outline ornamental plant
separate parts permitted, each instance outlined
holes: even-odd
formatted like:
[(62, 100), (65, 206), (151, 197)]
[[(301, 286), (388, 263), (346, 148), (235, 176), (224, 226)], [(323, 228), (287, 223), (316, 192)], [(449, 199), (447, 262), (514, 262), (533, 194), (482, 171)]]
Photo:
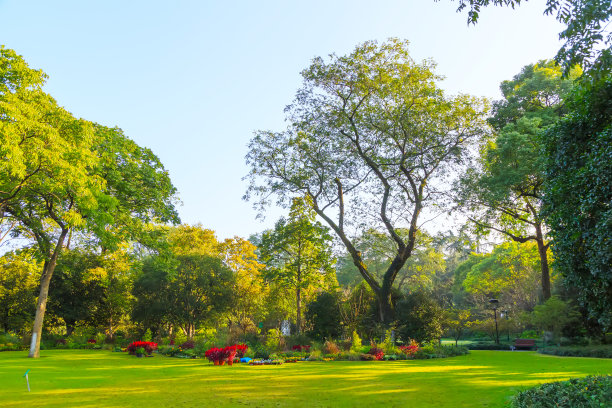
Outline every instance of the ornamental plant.
[(378, 360), (382, 360), (384, 356), (384, 351), (380, 348), (377, 347), (376, 344), (373, 343), (370, 349), (367, 354), (374, 356), (375, 359)]
[(292, 350), (296, 351), (300, 351), (300, 352), (304, 351), (305, 352), (309, 352), (309, 351), (311, 347), (310, 345), (294, 345), (292, 348)]
[(211, 348), (205, 352), (205, 358), (206, 358), (211, 362), (219, 361), (222, 359), (223, 349), (217, 348), (218, 347), (213, 347)]
[(233, 362), (234, 358), (236, 357), (237, 351), (237, 346), (235, 345), (231, 345), (233, 346), (228, 346), (223, 349), (222, 359), (227, 361), (229, 362)]
[(130, 355), (135, 355), (138, 348), (142, 347), (146, 353), (146, 354), (151, 355), (152, 352), (157, 349), (158, 345), (157, 343), (144, 341), (135, 341), (128, 345), (127, 350)]
[(248, 349), (248, 346), (245, 344), (237, 344), (239, 345), (235, 345), (236, 349), (236, 356), (239, 358), (243, 358)]
[(184, 342), (179, 346), (179, 347), (183, 349), (193, 349), (195, 346), (195, 342), (192, 340), (188, 340)]
[(419, 350), (419, 344), (413, 339), (411, 339), (409, 343), (407, 345), (399, 347), (401, 351), (409, 357), (413, 359), (415, 355)]

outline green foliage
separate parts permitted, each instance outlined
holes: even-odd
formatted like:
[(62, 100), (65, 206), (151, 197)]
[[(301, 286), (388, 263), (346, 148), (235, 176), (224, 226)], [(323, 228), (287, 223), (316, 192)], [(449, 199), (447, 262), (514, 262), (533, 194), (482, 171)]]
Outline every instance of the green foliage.
[(134, 284), (134, 294), (136, 300), (132, 314), (135, 320), (142, 323), (145, 327), (157, 330), (163, 323), (170, 322), (180, 327), (192, 338), (195, 333), (195, 329), (204, 324), (215, 324), (231, 307), (233, 303), (233, 276), (231, 272), (219, 259), (206, 256), (192, 255), (181, 255), (171, 259), (163, 259), (156, 257), (145, 260), (141, 273)]
[[(308, 196), (316, 213), (323, 218), (341, 240), (363, 278), (374, 291), (381, 306), (380, 317), (385, 325), (392, 321), (391, 293), (397, 274), (410, 256), (415, 243), (419, 215), (424, 206), (430, 206), (451, 173), (466, 160), (468, 145), (486, 133), (484, 119), (487, 102), (465, 95), (446, 97), (436, 83), (441, 78), (433, 72), (434, 64), (431, 60), (417, 63), (409, 56), (407, 41), (391, 39), (383, 43), (369, 42), (358, 45), (351, 54), (344, 56), (331, 55), (329, 61), (316, 57), (310, 66), (301, 73), (305, 82), (286, 111), (291, 126), (284, 132), (258, 131), (250, 142), (247, 162), (251, 169), (249, 176), (250, 186), (245, 197), (258, 199), (259, 208), (265, 208), (272, 197), (277, 197), (280, 204), (287, 205), (295, 196)], [(381, 282), (368, 269), (352, 238), (353, 230), (364, 230), (368, 228), (382, 230), (395, 242), (395, 248), (390, 265)], [(401, 238), (396, 228), (409, 227), (407, 238)]]
[(612, 328), (612, 253), (610, 241), (612, 234), (612, 210), (609, 205), (612, 200), (612, 80), (608, 79), (589, 86), (584, 86), (577, 90), (568, 104), (570, 112), (562, 121), (548, 132), (544, 141), (547, 155), (546, 172), (547, 181), (546, 190), (545, 214), (554, 241), (555, 267), (564, 276), (566, 285), (577, 292), (580, 303), (588, 312), (589, 319), (599, 325), (602, 333)]
[(326, 292), (320, 292), (314, 301), (308, 304), (305, 316), (309, 328), (308, 333), (313, 339), (321, 341), (328, 339), (338, 338), (342, 332), (342, 325), (341, 316), (339, 312), (339, 303), (338, 296), (334, 294)]
[(540, 269), (540, 260), (536, 243), (519, 244), (514, 242), (508, 242), (497, 246), (488, 254), (473, 254), (463, 263), (459, 265), (455, 273), (455, 291), (466, 300), (470, 300), (473, 306), (481, 308), (488, 303), (490, 297), (498, 298), (503, 305), (514, 305), (511, 307), (521, 310), (533, 308), (537, 304), (541, 276)]
[(504, 81), (501, 86), (504, 99), (494, 103), (494, 115), (489, 121), (497, 132), (496, 137), (481, 148), (480, 167), (468, 169), (457, 186), (457, 203), (469, 211), (469, 219), (479, 233), (499, 232), (515, 242), (524, 243), (532, 241), (537, 243), (540, 261), (542, 296), (545, 300), (551, 296), (550, 275), (547, 254), (549, 244), (541, 215), (544, 176), (541, 143), (541, 133), (556, 123), (565, 112), (563, 101), (573, 86), (573, 79), (579, 72), (573, 72), (570, 79), (562, 79), (560, 67), (549, 61), (541, 61), (537, 64), (527, 66), (510, 81)]
[(569, 303), (562, 300), (555, 296), (553, 296), (543, 304), (535, 306), (534, 310), (531, 314), (531, 322), (537, 327), (543, 330), (550, 330), (558, 341), (560, 338), (562, 329), (566, 326), (578, 323), (579, 313)]
[(302, 299), (318, 288), (327, 288), (333, 285), (335, 277), (333, 273), (334, 258), (331, 251), (331, 238), (327, 229), (314, 219), (316, 215), (312, 210), (307, 199), (297, 199), (293, 199), (289, 219), (281, 218), (275, 225), (275, 229), (263, 232), (259, 246), (260, 259), (266, 266), (263, 273), (266, 280), (280, 284), (283, 288), (290, 287), (295, 290), (296, 322), (298, 333), (302, 330)]
[(351, 340), (352, 339), (350, 351), (353, 352), (359, 352), (362, 346), (362, 341), (357, 332), (353, 331)]
[(20, 332), (25, 331), (26, 327), (33, 319), (36, 300), (36, 291), (41, 268), (41, 262), (36, 259), (34, 251), (30, 250), (23, 250), (16, 252), (6, 252), (0, 259), (0, 327), (6, 332), (11, 331)]
[[(555, 59), (564, 67), (566, 75), (575, 65), (580, 65), (586, 68), (588, 74), (597, 80), (610, 74), (612, 67), (612, 33), (609, 28), (609, 22), (612, 15), (612, 7), (608, 0), (593, 0), (589, 1), (571, 0), (546, 0), (545, 14), (556, 14), (556, 19), (566, 27), (559, 35), (560, 39), (565, 39), (565, 43), (557, 53)], [(515, 7), (521, 4), (521, 0), (458, 0), (459, 4), (457, 11), (463, 11), (469, 4), (468, 23), (474, 24), (478, 21), (481, 8), (490, 5)]]
[(397, 326), (398, 324), (397, 332), (402, 340), (414, 339), (420, 343), (433, 341), (439, 339), (442, 335), (442, 325), (444, 317), (443, 311), (437, 303), (425, 292), (415, 292), (408, 295), (397, 304), (396, 308)]
[(280, 330), (276, 329), (270, 329), (267, 333), (265, 342), (265, 346), (268, 350), (275, 351), (279, 351), (283, 349), (285, 344), (284, 343), (284, 338)]
[(445, 346), (441, 345), (436, 342), (431, 342), (423, 345), (419, 349), (414, 356), (415, 359), (422, 359), (445, 358), (459, 356), (469, 354), (469, 349), (464, 346)]
[(537, 352), (544, 354), (560, 356), (575, 357), (607, 358), (612, 359), (612, 345), (600, 345), (598, 346), (579, 346), (553, 347), (539, 348)]
[(577, 408), (604, 407), (612, 401), (612, 376), (590, 376), (583, 378), (576, 378), (566, 381), (544, 384), (534, 388), (521, 392), (514, 396), (512, 403), (512, 407), (517, 408), (528, 408), (532, 407), (547, 408)]

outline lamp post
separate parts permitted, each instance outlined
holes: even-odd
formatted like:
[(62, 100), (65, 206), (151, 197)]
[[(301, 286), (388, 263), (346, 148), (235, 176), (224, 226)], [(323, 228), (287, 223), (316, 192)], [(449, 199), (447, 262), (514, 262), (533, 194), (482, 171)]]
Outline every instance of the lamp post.
[(499, 334), (498, 330), (497, 313), (497, 308), (499, 303), (498, 299), (491, 298), (489, 301), (491, 305), (494, 312), (495, 330), (495, 340), (496, 344), (499, 344)]
[(509, 311), (507, 310), (502, 310), (500, 314), (500, 317), (503, 318), (505, 317), (506, 318), (507, 332), (507, 338), (508, 344), (510, 341), (509, 337), (510, 327), (508, 321), (509, 317), (509, 315), (508, 317)]

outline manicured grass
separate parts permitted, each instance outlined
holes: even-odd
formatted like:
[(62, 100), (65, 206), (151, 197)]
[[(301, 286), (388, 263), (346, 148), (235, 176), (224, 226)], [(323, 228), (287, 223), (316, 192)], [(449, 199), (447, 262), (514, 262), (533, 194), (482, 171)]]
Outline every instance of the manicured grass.
[[(370, 362), (303, 362), (278, 366), (251, 367), (244, 365), (216, 367), (203, 360), (172, 359), (160, 356), (138, 359), (125, 353), (79, 350), (41, 351), (42, 357), (37, 360), (27, 359), (24, 352), (0, 352), (0, 407), (181, 407), (266, 406), (335, 407), (373, 406), (396, 407), (503, 407), (516, 391), (540, 383), (594, 374), (608, 374), (612, 372), (612, 360), (604, 359), (557, 357), (528, 352), (474, 351), (470, 355), (445, 359), (410, 361)], [(32, 392), (28, 393), (23, 375), (28, 368)]]

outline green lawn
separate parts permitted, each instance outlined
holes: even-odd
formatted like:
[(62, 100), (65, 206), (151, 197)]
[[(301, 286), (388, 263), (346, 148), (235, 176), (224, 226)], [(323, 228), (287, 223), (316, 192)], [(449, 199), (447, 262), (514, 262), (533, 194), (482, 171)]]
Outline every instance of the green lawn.
[[(245, 365), (216, 367), (203, 360), (188, 360), (160, 357), (138, 359), (124, 353), (78, 350), (41, 351), (42, 357), (37, 360), (27, 359), (24, 352), (0, 352), (0, 407), (189, 407), (254, 406), (352, 407), (356, 406), (415, 407), (503, 407), (514, 392), (539, 383), (592, 374), (607, 374), (612, 372), (612, 359), (563, 358), (526, 352), (473, 351), (470, 355), (446, 359), (386, 362), (305, 362), (275, 366), (250, 367)], [(28, 394), (23, 374), (28, 368), (32, 390)]]

